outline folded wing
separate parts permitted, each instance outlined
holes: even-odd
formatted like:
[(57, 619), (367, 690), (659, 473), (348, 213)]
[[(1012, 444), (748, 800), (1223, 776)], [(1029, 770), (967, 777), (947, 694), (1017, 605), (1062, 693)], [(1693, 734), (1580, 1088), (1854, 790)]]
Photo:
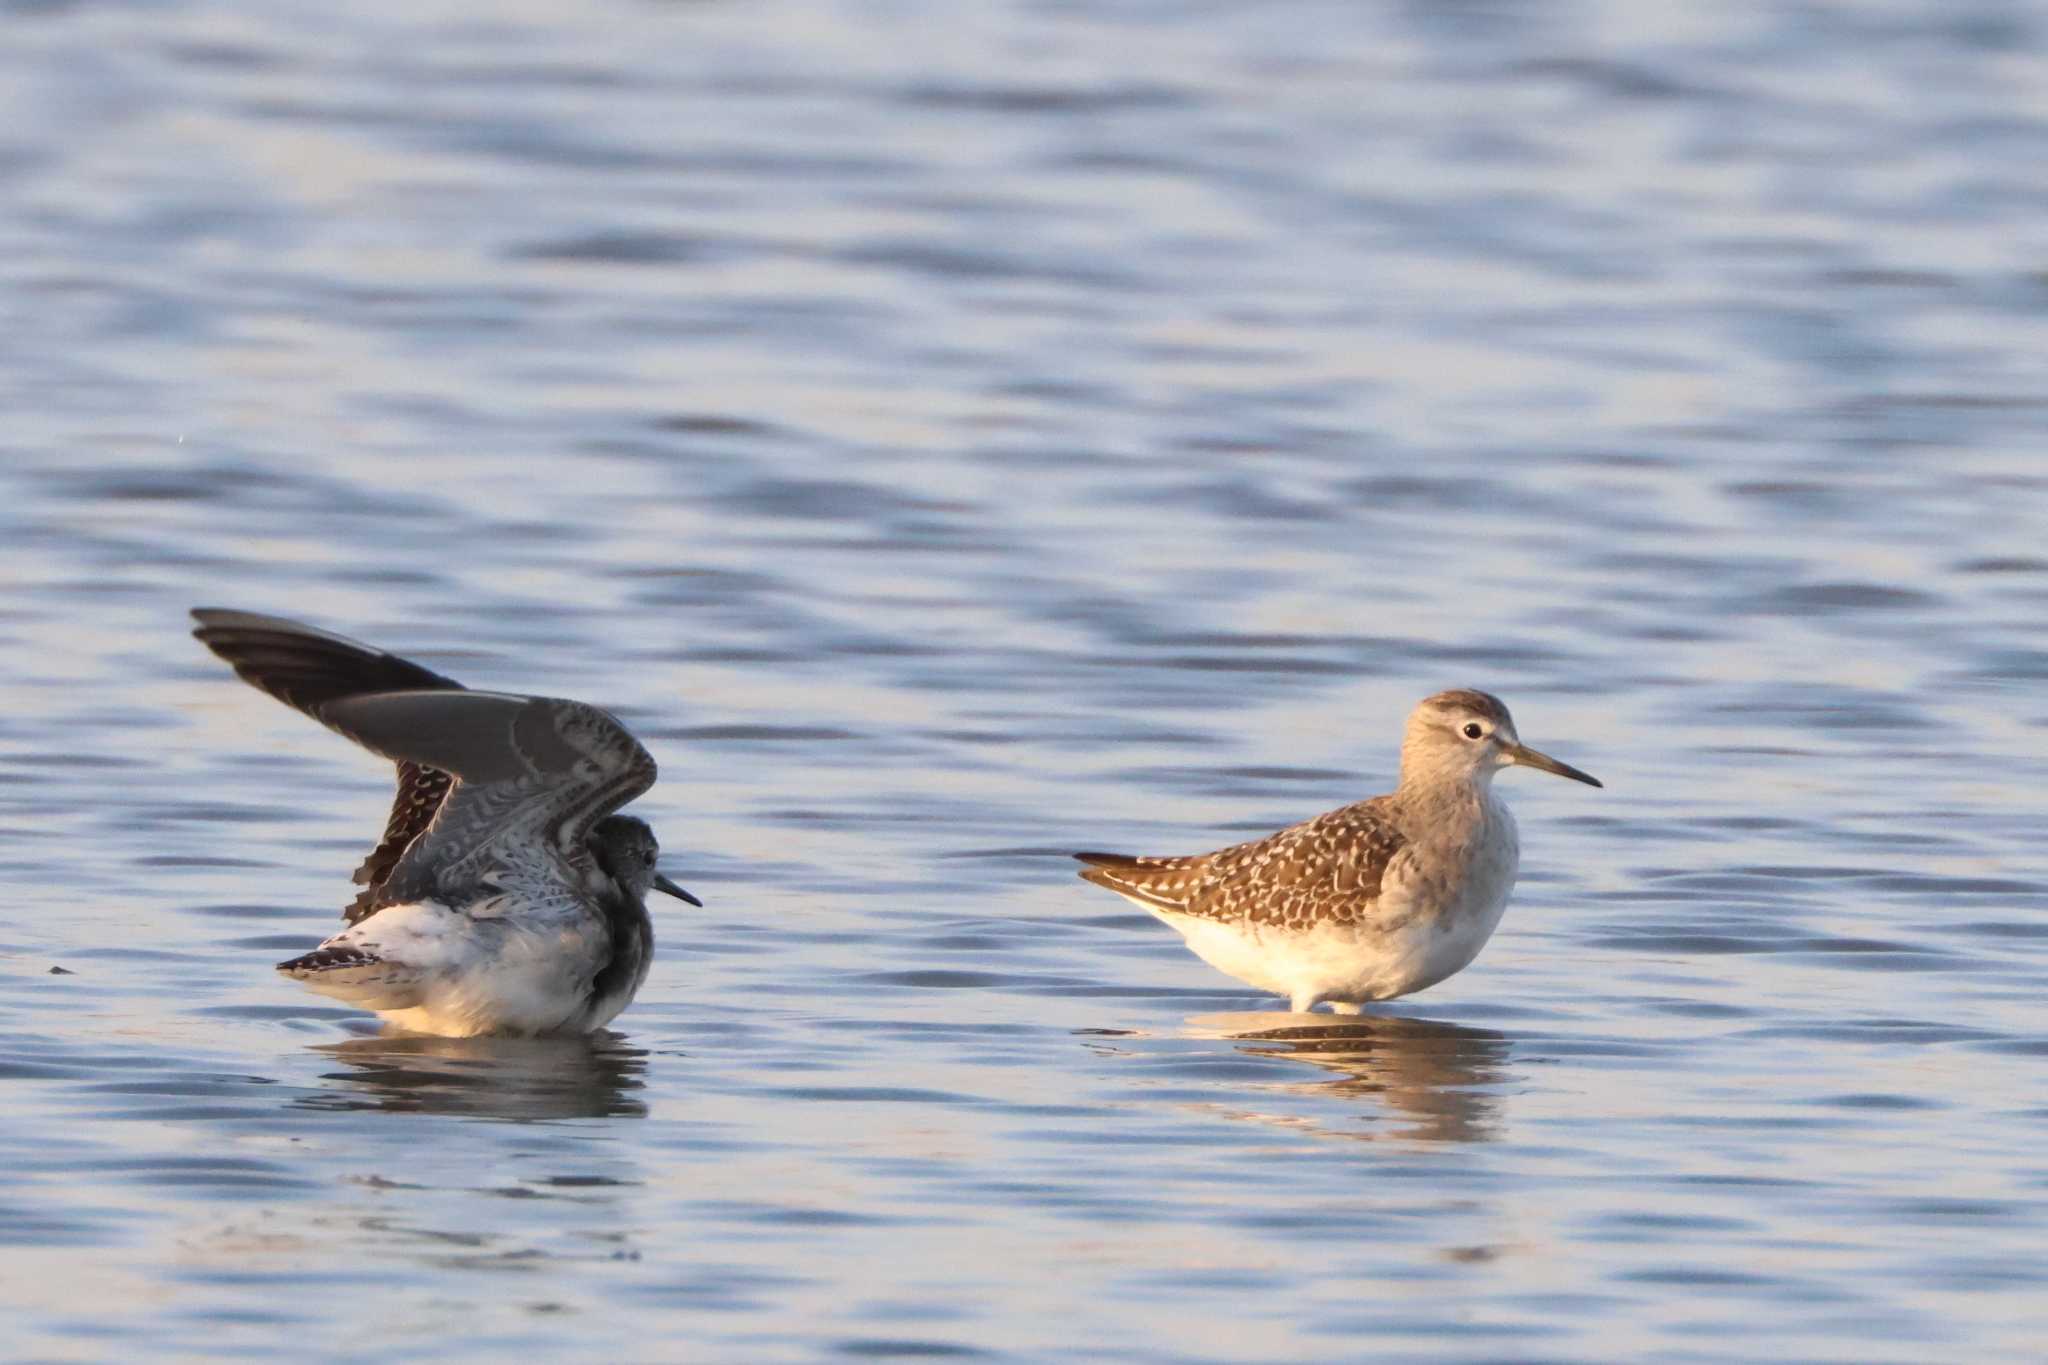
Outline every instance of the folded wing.
[(1387, 867), (1406, 842), (1392, 823), (1383, 797), (1331, 811), (1266, 837), (1201, 855), (1158, 858), (1092, 853), (1074, 855), (1089, 865), (1079, 875), (1149, 907), (1177, 914), (1224, 921), (1298, 928), (1312, 922), (1351, 923), (1366, 918), (1378, 898)]

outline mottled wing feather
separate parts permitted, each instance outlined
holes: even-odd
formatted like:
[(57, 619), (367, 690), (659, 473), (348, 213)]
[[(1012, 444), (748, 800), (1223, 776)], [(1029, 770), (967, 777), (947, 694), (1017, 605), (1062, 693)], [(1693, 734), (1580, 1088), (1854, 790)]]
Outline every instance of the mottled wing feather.
[(343, 912), (344, 922), (353, 925), (379, 908), (378, 894), (408, 847), (427, 828), (454, 783), (448, 773), (402, 759), (397, 765), (398, 787), (382, 839), (352, 875), (352, 880), (365, 888)]
[(1079, 874), (1088, 880), (1172, 913), (1226, 922), (1299, 929), (1313, 923), (1351, 924), (1365, 920), (1378, 896), (1387, 867), (1406, 842), (1392, 823), (1384, 796), (1338, 809), (1265, 837), (1198, 856), (1159, 858), (1096, 854), (1076, 855), (1092, 865)]
[[(349, 696), (405, 690), (462, 690), (462, 684), (403, 658), (344, 637), (280, 617), (223, 609), (201, 608), (191, 612), (200, 625), (192, 633), (253, 686), (326, 725), (322, 707)], [(353, 873), (353, 880), (365, 888), (342, 913), (346, 923), (355, 924), (378, 909), (380, 889), (415, 838), (428, 827), (453, 782), (446, 772), (402, 759), (397, 764), (397, 789), (382, 839)]]
[(341, 699), (323, 708), (323, 720), (378, 754), (452, 774), (454, 781), (424, 830), (412, 841), (371, 896), (370, 909), (426, 898), (462, 905), (485, 903), (496, 893), (515, 893), (527, 907), (558, 902), (568, 914), (581, 904), (593, 866), (587, 844), (594, 824), (649, 788), (656, 777), (655, 761), (617, 720), (598, 708), (574, 701), (469, 691), (392, 692)]

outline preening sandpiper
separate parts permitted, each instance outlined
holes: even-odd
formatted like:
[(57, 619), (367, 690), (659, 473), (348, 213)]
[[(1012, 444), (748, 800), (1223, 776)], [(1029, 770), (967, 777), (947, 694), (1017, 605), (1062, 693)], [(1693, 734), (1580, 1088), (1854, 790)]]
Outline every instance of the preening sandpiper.
[(1173, 926), (1196, 954), (1231, 977), (1287, 997), (1296, 1013), (1326, 1001), (1340, 1013), (1357, 1013), (1361, 1004), (1409, 994), (1440, 982), (1469, 964), (1499, 924), (1518, 870), (1519, 844), (1514, 817), (1492, 789), (1492, 779), (1503, 766), (1525, 765), (1599, 787), (1596, 778), (1523, 745), (1505, 705), (1489, 693), (1461, 689), (1437, 693), (1418, 704), (1408, 718), (1396, 791), (1331, 811), (1258, 840), (1188, 857), (1148, 857), (1080, 852), (1083, 878), (1116, 892)]
[(398, 792), (382, 838), (353, 876), (364, 888), (342, 915), (348, 927), (277, 970), (408, 1031), (448, 1036), (574, 1034), (600, 1029), (629, 1003), (646, 977), (654, 943), (644, 897), (653, 889), (700, 904), (656, 869), (658, 843), (643, 820), (613, 813), (653, 785), (657, 767), (648, 752), (608, 712), (576, 701), (474, 691), (410, 661), (291, 620), (230, 610), (194, 609), (195, 635), (248, 682), (397, 765)]

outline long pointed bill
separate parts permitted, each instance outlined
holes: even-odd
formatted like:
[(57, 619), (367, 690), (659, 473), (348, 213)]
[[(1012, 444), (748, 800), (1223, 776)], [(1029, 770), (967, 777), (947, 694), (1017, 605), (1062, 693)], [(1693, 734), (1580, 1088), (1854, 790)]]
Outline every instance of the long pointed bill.
[(1600, 788), (1604, 785), (1599, 780), (1580, 770), (1524, 745), (1516, 743), (1504, 746), (1504, 751), (1510, 763), (1534, 768)]
[(703, 903), (696, 897), (665, 876), (657, 874), (652, 883), (655, 889), (677, 898), (702, 909)]

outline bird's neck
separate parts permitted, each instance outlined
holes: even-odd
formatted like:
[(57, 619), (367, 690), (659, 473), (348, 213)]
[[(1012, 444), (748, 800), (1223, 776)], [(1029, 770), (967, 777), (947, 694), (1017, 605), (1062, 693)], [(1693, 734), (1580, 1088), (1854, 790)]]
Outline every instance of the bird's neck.
[(1441, 766), (1403, 760), (1396, 789), (1404, 799), (1420, 801), (1436, 799), (1451, 800), (1489, 800), (1495, 770), (1490, 767)]
[(1396, 795), (1403, 814), (1404, 834), (1416, 842), (1440, 842), (1453, 831), (1471, 831), (1484, 828), (1502, 808), (1492, 792), (1491, 772), (1411, 770), (1405, 766)]

